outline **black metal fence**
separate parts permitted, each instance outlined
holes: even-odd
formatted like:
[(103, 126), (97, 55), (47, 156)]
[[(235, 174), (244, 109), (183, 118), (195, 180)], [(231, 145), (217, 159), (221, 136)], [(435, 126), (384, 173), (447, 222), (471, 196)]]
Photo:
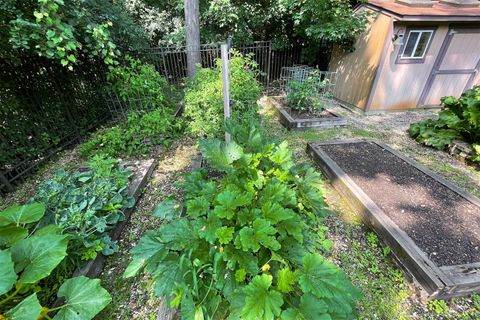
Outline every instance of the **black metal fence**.
[(73, 71), (69, 71), (54, 61), (39, 57), (34, 59), (30, 57), (13, 60), (0, 60), (0, 194), (13, 190), (15, 184), (41, 163), (52, 156), (59, 150), (79, 141), (86, 133), (104, 122), (110, 115), (104, 104), (99, 88), (103, 86), (105, 74), (101, 65), (84, 63), (81, 68), (77, 68)]
[[(280, 49), (272, 49), (272, 41), (259, 41), (248, 44), (242, 44), (230, 43), (230, 48), (238, 51), (243, 54), (250, 54), (253, 60), (257, 63), (260, 74), (258, 79), (265, 89), (275, 85), (275, 81), (281, 78), (281, 71), (283, 67), (290, 67), (301, 63), (301, 47), (296, 46), (292, 46)], [(155, 66), (157, 71), (161, 74), (172, 84), (182, 84), (187, 75), (187, 53), (190, 49), (186, 47), (170, 46), (145, 49), (136, 52), (136, 54)], [(221, 54), (221, 43), (213, 43), (215, 44), (201, 45), (200, 50), (201, 66), (207, 68), (211, 68), (215, 67), (216, 60), (220, 58)]]
[[(0, 195), (14, 189), (15, 184), (42, 163), (60, 150), (81, 140), (86, 134), (109, 120), (120, 120), (126, 118), (131, 110), (142, 110), (148, 107), (151, 97), (144, 96), (126, 97), (121, 98), (114, 92), (103, 91), (106, 81), (105, 70), (102, 64), (92, 64), (86, 60), (71, 72), (54, 61), (40, 57), (29, 57), (12, 60), (0, 59)], [(257, 63), (259, 71), (259, 80), (267, 93), (274, 89), (281, 76), (282, 68), (301, 63), (301, 48), (293, 46), (279, 50), (273, 49), (270, 40), (246, 44), (230, 43), (230, 47), (244, 54), (250, 54), (253, 60)], [(165, 77), (169, 83), (182, 86), (187, 75), (187, 47), (150, 48), (135, 52), (143, 60), (154, 65), (157, 71)], [(220, 43), (201, 45), (200, 52), (202, 67), (213, 68), (221, 55)]]

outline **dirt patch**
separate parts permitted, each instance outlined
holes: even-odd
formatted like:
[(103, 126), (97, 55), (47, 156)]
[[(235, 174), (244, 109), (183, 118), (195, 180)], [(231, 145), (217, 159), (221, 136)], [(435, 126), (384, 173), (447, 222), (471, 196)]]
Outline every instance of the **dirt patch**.
[(480, 223), (480, 208), (453, 191), (386, 150), (373, 143), (361, 143), (334, 145), (327, 145), (321, 147), (353, 180), (401, 229), (405, 231), (424, 252), (436, 263), (441, 266), (463, 264), (480, 261), (480, 231), (478, 227)]

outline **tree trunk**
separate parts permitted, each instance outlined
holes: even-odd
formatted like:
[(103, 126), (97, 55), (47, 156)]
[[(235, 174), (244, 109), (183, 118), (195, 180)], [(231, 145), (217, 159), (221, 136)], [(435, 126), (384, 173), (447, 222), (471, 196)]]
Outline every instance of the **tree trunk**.
[(201, 63), (200, 45), (199, 7), (199, 0), (185, 0), (184, 4), (185, 12), (186, 38), (187, 62), (187, 74), (189, 78), (192, 78), (195, 73), (196, 65)]

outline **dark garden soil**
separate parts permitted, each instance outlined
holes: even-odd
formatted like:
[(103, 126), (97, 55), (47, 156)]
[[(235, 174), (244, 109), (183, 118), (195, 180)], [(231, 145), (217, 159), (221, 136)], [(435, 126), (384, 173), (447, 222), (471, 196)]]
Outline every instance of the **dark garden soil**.
[(358, 143), (330, 145), (325, 145), (321, 147), (340, 167), (385, 213), (398, 227), (406, 232), (413, 240), (429, 257), (433, 261), (440, 266), (445, 266), (480, 262), (480, 208), (426, 174), (374, 143), (368, 142)]

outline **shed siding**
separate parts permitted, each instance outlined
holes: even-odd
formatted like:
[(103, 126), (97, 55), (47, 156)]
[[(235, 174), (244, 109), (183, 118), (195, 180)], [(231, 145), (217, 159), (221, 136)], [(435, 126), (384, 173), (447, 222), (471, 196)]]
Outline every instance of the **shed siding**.
[[(375, 76), (379, 65), (389, 29), (392, 24), (392, 18), (380, 13), (375, 12), (372, 16), (366, 30), (357, 40), (355, 44), (355, 51), (351, 53), (345, 51), (338, 46), (334, 48), (332, 55), (332, 59), (329, 66), (329, 70), (338, 72), (334, 96), (340, 100), (355, 106), (361, 109), (365, 109)], [(359, 10), (370, 10), (365, 8)]]
[(372, 89), (372, 99), (369, 107), (369, 111), (389, 110), (400, 110), (416, 108), (421, 95), (432, 69), (443, 42), (448, 32), (448, 24), (440, 24), (436, 30), (430, 46), (423, 63), (403, 64), (397, 64), (396, 61), (401, 46), (394, 46), (392, 41), (387, 41), (387, 55), (380, 73), (376, 87)]

